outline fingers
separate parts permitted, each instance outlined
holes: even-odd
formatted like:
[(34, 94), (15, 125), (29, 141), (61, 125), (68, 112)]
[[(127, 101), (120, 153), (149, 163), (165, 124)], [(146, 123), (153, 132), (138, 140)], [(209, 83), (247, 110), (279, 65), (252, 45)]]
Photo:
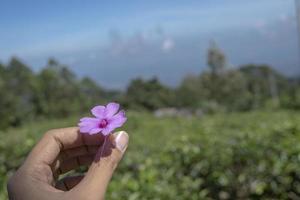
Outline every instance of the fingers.
[(95, 145), (91, 146), (83, 146), (70, 149), (67, 149), (61, 152), (61, 155), (60, 155), (62, 159), (68, 159), (68, 158), (82, 155), (94, 153), (95, 154), (98, 150), (100, 146), (101, 145)]
[(82, 156), (74, 157), (72, 158), (67, 160), (61, 164), (59, 172), (61, 174), (63, 174), (71, 170), (78, 168), (80, 166), (88, 166), (93, 162), (95, 155), (84, 155), (86, 156)]
[(76, 187), (73, 191), (77, 193), (77, 195), (89, 194), (93, 196), (98, 197), (97, 199), (103, 198), (108, 184), (116, 167), (123, 156), (127, 148), (129, 137), (127, 133), (123, 131), (112, 135), (107, 138), (102, 146), (97, 153), (95, 158), (83, 180)]
[(99, 148), (99, 146), (87, 146), (83, 147), (79, 147), (65, 150), (60, 153), (57, 159), (53, 164), (52, 170), (54, 173), (54, 177), (58, 179), (58, 175), (60, 175), (77, 168), (80, 166), (89, 166), (93, 160)]
[(60, 190), (67, 191), (71, 190), (74, 186), (75, 186), (82, 180), (84, 176), (74, 176), (72, 177), (68, 177), (64, 178), (57, 183), (55, 187)]
[(54, 164), (56, 165), (61, 164), (63, 162), (68, 160), (68, 159), (80, 156), (89, 155), (95, 155), (97, 152), (100, 146), (84, 146), (80, 147), (69, 149), (66, 150), (61, 152), (57, 158), (57, 162), (59, 162)]
[(58, 155), (59, 155), (60, 151), (77, 147), (84, 146), (98, 145), (98, 146), (102, 144), (104, 139), (102, 135), (100, 134), (91, 135), (85, 134), (80, 133), (78, 127), (72, 127), (68, 128), (58, 129), (52, 130), (47, 132), (40, 141), (34, 148), (28, 157), (28, 162), (36, 162), (50, 165), (54, 162)]

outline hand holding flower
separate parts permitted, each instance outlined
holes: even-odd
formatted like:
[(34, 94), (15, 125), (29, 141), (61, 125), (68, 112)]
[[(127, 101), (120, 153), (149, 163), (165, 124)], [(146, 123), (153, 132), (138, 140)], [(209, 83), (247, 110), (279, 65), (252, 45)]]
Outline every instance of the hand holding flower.
[[(98, 106), (91, 111), (97, 118), (90, 120), (81, 120), (80, 125), (80, 129), (77, 127), (59, 129), (48, 131), (32, 150), (23, 164), (16, 172), (9, 181), (8, 188), (9, 198), (13, 200), (63, 200), (67, 199), (74, 200), (100, 200), (104, 199), (107, 186), (115, 169), (125, 152), (127, 147), (129, 138), (126, 132), (123, 131), (111, 134), (115, 127), (120, 127), (126, 120), (124, 111), (117, 113), (119, 106), (115, 104), (108, 104), (106, 107)], [(67, 177), (57, 182), (58, 176), (83, 165), (90, 166), (85, 176), (79, 176)], [(80, 133), (83, 131), (90, 134)], [(103, 134), (95, 134), (100, 132)]]

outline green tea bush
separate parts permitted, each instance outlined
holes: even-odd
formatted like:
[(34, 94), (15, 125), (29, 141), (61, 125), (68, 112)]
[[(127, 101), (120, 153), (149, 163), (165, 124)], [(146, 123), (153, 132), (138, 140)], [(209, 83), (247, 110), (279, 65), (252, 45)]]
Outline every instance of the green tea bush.
[(168, 151), (170, 158), (168, 163), (176, 172), (176, 176), (179, 180), (187, 178), (190, 183), (195, 182), (199, 184), (195, 187), (190, 187), (183, 182), (178, 189), (183, 189), (178, 194), (183, 194), (189, 188), (187, 195), (182, 197), (183, 200), (189, 198), (189, 194), (195, 194), (200, 191), (206, 191), (206, 196), (215, 199), (244, 199), (248, 198), (255, 199), (267, 198), (288, 199), (300, 195), (300, 173), (299, 169), (300, 159), (300, 146), (298, 142), (294, 137), (290, 137), (290, 135), (300, 137), (300, 130), (292, 126), (290, 129), (283, 129), (266, 136), (259, 136), (253, 137), (247, 134), (238, 137), (234, 137), (227, 141), (209, 140), (204, 142), (184, 141), (185, 145), (172, 148)]
[(159, 155), (135, 160), (125, 159), (118, 175), (113, 183), (110, 187), (111, 194), (111, 199), (146, 199), (261, 199), (298, 199), (300, 194), (300, 172), (299, 168), (300, 160), (300, 145), (297, 139), (300, 139), (300, 130), (296, 127), (292, 126), (288, 128), (274, 131), (270, 134), (262, 136), (258, 135), (252, 136), (249, 132), (240, 136), (235, 136), (226, 140), (216, 138), (199, 140), (192, 140), (184, 137), (171, 146), (165, 147), (163, 152)]
[[(107, 199), (117, 200), (122, 199), (137, 200), (148, 199), (189, 199), (193, 200), (204, 199), (299, 199), (300, 195), (300, 124), (300, 114), (295, 112), (255, 112), (239, 114), (235, 113), (209, 116), (199, 119), (169, 118), (157, 119), (148, 114), (134, 113), (129, 113), (127, 126), (123, 128), (128, 131), (131, 137), (128, 151), (113, 177), (107, 193)], [(40, 134), (51, 127), (64, 126), (75, 123), (73, 119), (66, 122), (52, 122), (42, 123), (25, 128), (11, 131), (8, 133), (20, 134), (20, 137), (4, 137), (1, 133), (0, 148), (0, 178), (1, 182), (0, 199), (6, 199), (5, 187), (7, 178), (22, 161)]]

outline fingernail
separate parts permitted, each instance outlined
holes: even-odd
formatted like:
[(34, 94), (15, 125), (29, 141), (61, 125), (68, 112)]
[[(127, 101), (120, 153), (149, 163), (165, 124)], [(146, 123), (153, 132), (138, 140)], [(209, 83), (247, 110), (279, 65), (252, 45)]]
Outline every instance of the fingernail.
[(117, 136), (115, 140), (117, 149), (118, 149), (122, 152), (124, 152), (127, 146), (129, 137), (127, 133), (125, 131), (121, 131)]

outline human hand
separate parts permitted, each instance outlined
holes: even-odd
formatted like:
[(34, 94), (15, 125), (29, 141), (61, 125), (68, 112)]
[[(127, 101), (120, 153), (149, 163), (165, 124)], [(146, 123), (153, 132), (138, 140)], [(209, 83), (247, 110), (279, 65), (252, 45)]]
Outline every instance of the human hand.
[[(106, 189), (113, 173), (127, 148), (129, 138), (127, 133), (123, 131), (112, 134), (106, 139), (100, 134), (93, 135), (81, 134), (76, 126), (70, 128), (56, 129), (47, 132), (32, 150), (23, 164), (10, 179), (8, 185), (8, 189), (9, 199), (14, 200), (72, 200), (104, 200)], [(83, 176), (67, 177), (59, 181), (57, 181), (59, 175), (63, 174), (71, 170), (78, 168), (80, 166), (89, 166), (87, 173)]]

